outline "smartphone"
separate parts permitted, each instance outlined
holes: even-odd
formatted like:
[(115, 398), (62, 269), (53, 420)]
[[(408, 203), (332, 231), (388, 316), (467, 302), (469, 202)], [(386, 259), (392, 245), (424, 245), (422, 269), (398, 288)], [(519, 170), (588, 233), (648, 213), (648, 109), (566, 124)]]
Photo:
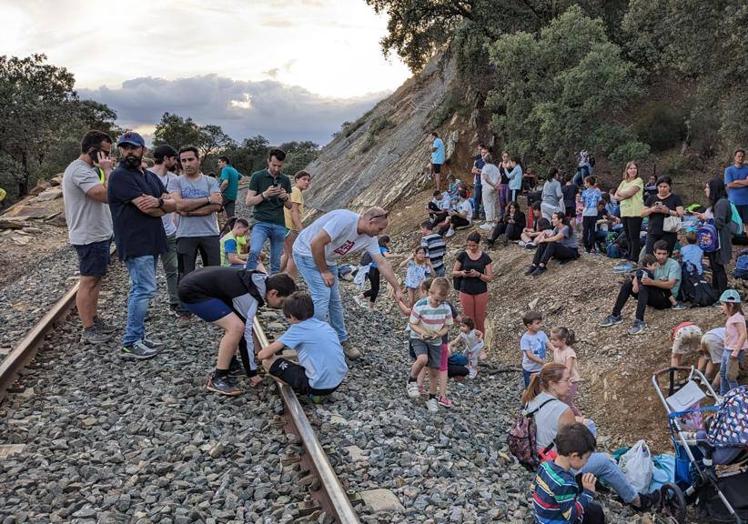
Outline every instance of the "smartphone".
[(272, 184), (273, 187), (277, 187), (279, 186), (279, 182), (276, 180), (274, 180)]
[(98, 154), (101, 150), (98, 148), (94, 147), (89, 150), (87, 154), (88, 154), (91, 159), (94, 163), (98, 163)]

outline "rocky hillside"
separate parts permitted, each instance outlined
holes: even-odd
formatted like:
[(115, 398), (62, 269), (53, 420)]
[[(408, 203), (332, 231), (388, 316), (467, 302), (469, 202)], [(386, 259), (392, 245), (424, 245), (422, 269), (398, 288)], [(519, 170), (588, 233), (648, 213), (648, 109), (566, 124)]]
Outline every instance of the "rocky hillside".
[(374, 205), (388, 206), (400, 198), (411, 195), (425, 187), (424, 171), (429, 168), (431, 139), (429, 135), (435, 128), (445, 140), (448, 158), (454, 158), (458, 152), (469, 151), (476, 139), (475, 126), (469, 125), (474, 116), (462, 117), (444, 103), (457, 80), (454, 61), (434, 59), (420, 74), (407, 80), (397, 91), (355, 122), (344, 126), (334, 140), (323, 149), (318, 159), (306, 168), (314, 175), (314, 182), (306, 196), (307, 206), (326, 211), (340, 207), (363, 208)]

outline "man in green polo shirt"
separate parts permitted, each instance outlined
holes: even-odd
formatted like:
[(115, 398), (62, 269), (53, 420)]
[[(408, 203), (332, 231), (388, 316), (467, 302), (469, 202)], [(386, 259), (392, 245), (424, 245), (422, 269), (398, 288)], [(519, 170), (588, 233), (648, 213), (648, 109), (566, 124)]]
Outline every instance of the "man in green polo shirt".
[(278, 273), (280, 269), (280, 262), (287, 230), (285, 226), (284, 207), (289, 208), (293, 207), (288, 197), (291, 191), (291, 184), (289, 178), (281, 172), (286, 153), (279, 149), (271, 149), (268, 154), (267, 168), (261, 171), (255, 172), (251, 177), (245, 202), (247, 206), (254, 207), (253, 215), (256, 222), (252, 229), (250, 244), (250, 250), (245, 268), (252, 270), (256, 269), (258, 259), (266, 240), (270, 239), (270, 263), (271, 273)]
[(227, 220), (231, 218), (235, 215), (235, 206), (237, 198), (239, 181), (241, 177), (240, 173), (231, 165), (230, 159), (226, 156), (221, 156), (218, 160), (220, 187), (224, 202), (223, 205)]

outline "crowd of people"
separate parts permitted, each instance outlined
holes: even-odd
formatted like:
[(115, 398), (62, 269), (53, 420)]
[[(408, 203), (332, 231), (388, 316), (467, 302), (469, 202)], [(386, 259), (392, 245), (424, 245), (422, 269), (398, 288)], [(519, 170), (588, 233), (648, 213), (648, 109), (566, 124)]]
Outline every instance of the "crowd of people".
[[(668, 176), (644, 185), (635, 162), (628, 162), (619, 185), (607, 192), (600, 189), (589, 154), (583, 151), (573, 178), (552, 169), (539, 192), (513, 156), (503, 152), (497, 165), (489, 148), (481, 144), (471, 167), (472, 187), (444, 171), (445, 145), (436, 132), (432, 134), (431, 163), (436, 188), (420, 227), (421, 241), (396, 269), (392, 265), (387, 211), (376, 206), (360, 214), (343, 208), (329, 212), (304, 225), (304, 192), (312, 182), (309, 172), (299, 171), (292, 180), (282, 172), (285, 154), (280, 148), (268, 151), (267, 167), (250, 176), (244, 203), (252, 209), (252, 218), (235, 216), (240, 176), (227, 157), (219, 157), (220, 177), (204, 176), (198, 149), (187, 145), (178, 151), (165, 144), (154, 149), (152, 163), (145, 159), (145, 142), (139, 134), (127, 131), (117, 139), (119, 164), (112, 162), (113, 139), (104, 133), (92, 130), (83, 137), (80, 156), (64, 171), (63, 190), (70, 241), (79, 256), (80, 285), (76, 301), (83, 328), (82, 340), (96, 345), (108, 342), (116, 330), (96, 314), (101, 278), (107, 273), (112, 239), (129, 274), (130, 286), (121, 357), (138, 360), (155, 357), (163, 344), (146, 334), (145, 317), (156, 288), (157, 259), (162, 259), (171, 310), (185, 322), (195, 316), (224, 330), (206, 388), (230, 397), (241, 393), (236, 376), (246, 373), (252, 386), (260, 384), (259, 368), (317, 401), (337, 390), (348, 372), (348, 360), (359, 358), (362, 351), (349, 343), (338, 268), (342, 259), (363, 251), (356, 277), (370, 288), (354, 298), (362, 308), (372, 308), (379, 296), (382, 276), (390, 285), (395, 304), (405, 318), (411, 364), (405, 388), (409, 398), (425, 397), (425, 406), (431, 413), (454, 405), (447, 392), (449, 377), (476, 379), (487, 348), (484, 340), (493, 262), (490, 250), (512, 242), (536, 252), (525, 275), (537, 277), (548, 271), (552, 259), (564, 264), (580, 258), (580, 243), (587, 253), (609, 252), (614, 245), (629, 262), (617, 269), (627, 274), (610, 315), (600, 323), (607, 327), (622, 322), (622, 309), (630, 297), (637, 301), (631, 335), (645, 332), (645, 307), (683, 309), (688, 298), (679, 292), (691, 279), (703, 277), (706, 256), (726, 320), (725, 327), (706, 332), (688, 322), (673, 330), (673, 365), (679, 365), (686, 354), (699, 353), (699, 365), (724, 393), (735, 386), (748, 342), (738, 292), (727, 288), (726, 269), (731, 253), (735, 217), (748, 224), (748, 167), (742, 165), (744, 154), (740, 149), (724, 178), (709, 179), (704, 191), (710, 205), (687, 213)], [(583, 514), (600, 516), (591, 500), (596, 477), (605, 480), (624, 501), (641, 510), (657, 504), (657, 496), (635, 492), (612, 460), (594, 450), (596, 428), (574, 403), (581, 378), (572, 328), (557, 325), (546, 336), (541, 313), (529, 310), (522, 318), (526, 331), (519, 340), (524, 383), (523, 402), (536, 421), (538, 451), (548, 460), (539, 469), (534, 496), (537, 519), (542, 522), (571, 522)], [(291, 327), (267, 347), (256, 347), (253, 326), (257, 309), (264, 306), (281, 309)], [(454, 260), (446, 261), (448, 239), (462, 228), (472, 228)], [(705, 252), (697, 222), (712, 223), (719, 249)], [(296, 349), (298, 363), (280, 354), (284, 347)], [(585, 473), (579, 490), (569, 471)], [(528, 210), (523, 211), (517, 197), (525, 190)], [(269, 271), (263, 263), (263, 250), (269, 243)], [(461, 312), (449, 296), (455, 291)], [(203, 267), (196, 270), (198, 253)], [(301, 292), (298, 276), (307, 289)]]

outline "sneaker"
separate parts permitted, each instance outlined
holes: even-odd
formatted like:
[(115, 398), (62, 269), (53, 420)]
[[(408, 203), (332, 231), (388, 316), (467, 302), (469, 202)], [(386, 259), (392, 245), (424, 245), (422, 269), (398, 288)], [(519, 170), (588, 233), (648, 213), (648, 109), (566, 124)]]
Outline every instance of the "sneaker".
[(451, 225), (449, 229), (446, 233), (445, 236), (445, 238), (449, 238), (453, 236), (454, 236), (455, 232), (454, 228)]
[(672, 306), (672, 309), (678, 311), (687, 309), (688, 306), (684, 303), (679, 301)]
[(539, 266), (532, 272), (531, 276), (536, 277), (537, 277), (543, 274), (547, 269), (547, 268), (543, 266)]
[(626, 263), (619, 264), (613, 267), (613, 271), (616, 273), (627, 273), (633, 270), (634, 269), (634, 265), (630, 262), (626, 262)]
[(643, 333), (647, 327), (645, 322), (637, 319), (634, 322), (628, 332), (629, 335), (637, 335)]
[(120, 354), (123, 359), (138, 360), (143, 360), (151, 358), (157, 355), (159, 352), (145, 345), (142, 341), (136, 341), (135, 343), (122, 347)]
[(426, 402), (426, 406), (429, 412), (434, 413), (438, 412), (438, 406), (437, 399), (435, 398), (431, 398)]
[(653, 511), (658, 509), (661, 501), (661, 494), (659, 490), (656, 490), (651, 493), (647, 494), (639, 493), (640, 505), (638, 506), (632, 506), (635, 511), (640, 512), (646, 512)]
[(488, 222), (485, 223), (480, 225), (479, 228), (485, 230), (492, 230), (494, 226), (492, 223)]
[(439, 405), (440, 405), (446, 408), (452, 408), (454, 405), (452, 401), (445, 396), (443, 395), (439, 396), (437, 401)]
[(95, 315), (94, 320), (94, 326), (99, 333), (107, 334), (111, 334), (115, 332), (116, 328), (108, 324), (99, 317)]
[(521, 247), (526, 247), (527, 243), (525, 241), (521, 240), (520, 239), (517, 243), (518, 246)]
[(470, 379), (474, 379), (476, 378), (478, 373), (477, 370), (478, 369), (472, 368), (470, 370), (469, 368), (468, 378)]
[(361, 295), (356, 294), (353, 298), (355, 302), (358, 306), (362, 308), (366, 308), (367, 306), (364, 299)]
[(524, 248), (529, 250), (533, 250), (537, 248), (537, 245), (531, 242), (527, 242), (526, 244), (525, 242)]
[(229, 375), (234, 376), (240, 376), (244, 374), (244, 370), (243, 366), (235, 356), (230, 361), (229, 371)]
[(600, 322), (600, 327), (610, 327), (622, 323), (623, 319), (620, 315), (610, 315)]
[(524, 274), (525, 276), (529, 276), (533, 274), (537, 268), (537, 266), (531, 265), (526, 271)]
[(362, 353), (356, 348), (351, 345), (350, 341), (346, 341), (342, 343), (345, 355), (351, 360), (355, 360), (361, 357)]
[(151, 339), (146, 336), (146, 337), (143, 338), (142, 342), (148, 347), (153, 350), (158, 350), (162, 348), (165, 344), (162, 342), (157, 340)]
[(419, 387), (417, 383), (418, 382), (408, 382), (406, 387), (407, 393), (410, 398), (419, 398), (421, 393), (419, 391)]
[(206, 389), (226, 396), (236, 396), (242, 393), (241, 389), (237, 386), (235, 378), (227, 375), (225, 376), (219, 376), (214, 373), (209, 377), (206, 385)]
[(99, 331), (95, 325), (89, 328), (83, 328), (81, 336), (81, 343), (94, 344), (103, 344), (109, 341), (111, 337), (109, 335)]

